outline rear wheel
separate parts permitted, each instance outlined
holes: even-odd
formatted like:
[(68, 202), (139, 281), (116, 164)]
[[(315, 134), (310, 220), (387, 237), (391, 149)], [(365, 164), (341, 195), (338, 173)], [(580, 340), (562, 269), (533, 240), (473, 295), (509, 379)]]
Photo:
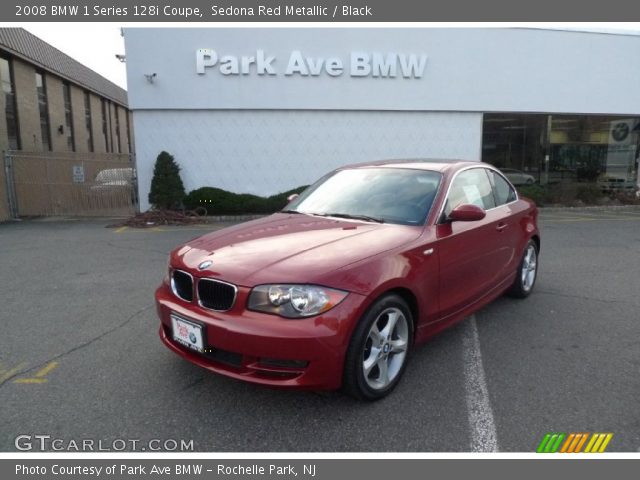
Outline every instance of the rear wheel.
[(402, 298), (391, 293), (377, 300), (361, 319), (353, 334), (345, 362), (344, 389), (356, 398), (368, 400), (377, 400), (389, 394), (397, 384), (406, 366), (413, 333), (413, 320), (410, 309)]
[(537, 245), (534, 240), (529, 240), (526, 247), (520, 263), (518, 269), (516, 277), (508, 293), (512, 296), (518, 298), (524, 298), (528, 296), (533, 289), (537, 277), (538, 265), (538, 250)]

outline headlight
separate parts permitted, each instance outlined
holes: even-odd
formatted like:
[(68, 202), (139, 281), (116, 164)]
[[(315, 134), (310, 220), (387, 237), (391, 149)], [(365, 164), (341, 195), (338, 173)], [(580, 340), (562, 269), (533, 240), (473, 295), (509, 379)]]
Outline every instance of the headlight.
[(256, 287), (251, 291), (248, 302), (248, 308), (252, 310), (275, 314), (289, 318), (298, 318), (311, 316), (326, 312), (338, 304), (347, 296), (348, 292), (315, 285), (303, 285), (279, 284), (277, 285), (261, 285)]

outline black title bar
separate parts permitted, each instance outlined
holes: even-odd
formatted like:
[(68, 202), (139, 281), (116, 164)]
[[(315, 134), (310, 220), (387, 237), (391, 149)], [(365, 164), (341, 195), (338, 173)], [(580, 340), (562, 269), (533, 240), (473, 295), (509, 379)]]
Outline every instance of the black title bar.
[(531, 1), (495, 0), (451, 0), (427, 1), (405, 0), (328, 0), (292, 0), (288, 1), (256, 0), (107, 0), (100, 1), (79, 0), (11, 0), (0, 3), (0, 18), (5, 22), (186, 22), (202, 23), (245, 22), (438, 22), (446, 21), (463, 22), (616, 22), (640, 21), (640, 2), (629, 0), (609, 0), (605, 2), (593, 0), (539, 0)]

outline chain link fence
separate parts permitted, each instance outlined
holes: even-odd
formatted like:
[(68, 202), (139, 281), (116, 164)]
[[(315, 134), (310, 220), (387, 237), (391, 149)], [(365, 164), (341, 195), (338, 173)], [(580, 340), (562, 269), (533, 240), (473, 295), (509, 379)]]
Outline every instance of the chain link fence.
[(38, 152), (6, 151), (4, 155), (4, 164), (10, 213), (13, 218), (35, 216), (130, 216), (138, 211), (137, 180), (134, 156), (127, 154), (117, 154)]

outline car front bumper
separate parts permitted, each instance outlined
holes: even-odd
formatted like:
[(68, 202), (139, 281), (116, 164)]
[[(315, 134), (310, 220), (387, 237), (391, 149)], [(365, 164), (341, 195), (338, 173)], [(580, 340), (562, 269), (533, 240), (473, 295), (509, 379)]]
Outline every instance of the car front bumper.
[[(161, 321), (160, 338), (169, 349), (191, 362), (214, 372), (238, 379), (258, 384), (281, 387), (328, 390), (341, 388), (344, 359), (355, 323), (362, 313), (365, 296), (350, 293), (340, 304), (324, 314), (304, 319), (287, 319), (274, 315), (246, 310), (247, 299), (250, 289), (239, 287), (235, 304), (231, 310), (224, 312), (211, 311), (176, 297), (164, 282), (155, 292), (157, 311)], [(173, 339), (171, 313), (202, 326), (205, 352), (201, 353), (184, 346)]]

